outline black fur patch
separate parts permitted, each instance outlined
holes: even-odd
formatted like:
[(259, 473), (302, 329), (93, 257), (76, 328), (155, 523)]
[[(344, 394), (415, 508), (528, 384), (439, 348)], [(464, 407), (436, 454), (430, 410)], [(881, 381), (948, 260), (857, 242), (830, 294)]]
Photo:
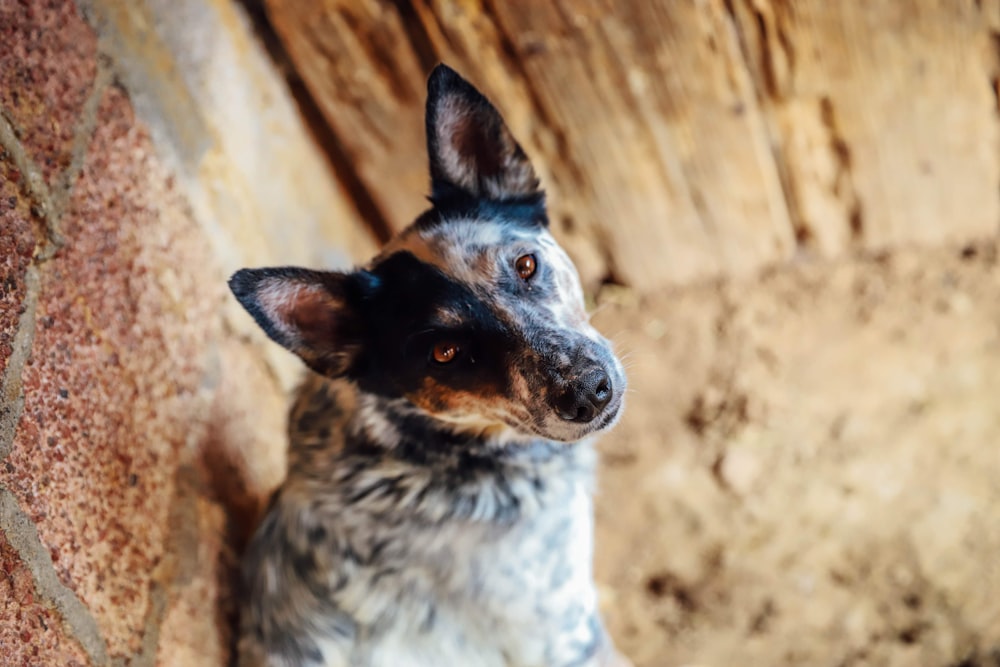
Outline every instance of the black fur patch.
[[(508, 363), (517, 344), (505, 325), (488, 305), (467, 287), (452, 280), (435, 267), (421, 261), (408, 252), (400, 252), (390, 256), (372, 269), (380, 288), (361, 307), (368, 338), (352, 376), (363, 390), (387, 397), (400, 397), (422, 390), (427, 377), (442, 387), (471, 392), (486, 396), (504, 393), (508, 388)], [(431, 360), (430, 353), (435, 343), (454, 340), (462, 349), (460, 356), (449, 364), (441, 365)], [(445, 326), (435, 318), (442, 307), (461, 315), (462, 324)]]

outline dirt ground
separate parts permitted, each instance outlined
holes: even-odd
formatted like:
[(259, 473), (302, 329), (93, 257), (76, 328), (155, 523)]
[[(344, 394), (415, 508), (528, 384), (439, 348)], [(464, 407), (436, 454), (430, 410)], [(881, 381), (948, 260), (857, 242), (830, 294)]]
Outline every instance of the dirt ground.
[(796, 265), (744, 282), (700, 285), (641, 300), (626, 290), (605, 289), (595, 321), (627, 357), (631, 385), (626, 417), (600, 444), (604, 459), (598, 501), (597, 568), (609, 630), (638, 667), (822, 666), (941, 667), (1000, 665), (1000, 272), (995, 243), (960, 248), (903, 250), (864, 260)]

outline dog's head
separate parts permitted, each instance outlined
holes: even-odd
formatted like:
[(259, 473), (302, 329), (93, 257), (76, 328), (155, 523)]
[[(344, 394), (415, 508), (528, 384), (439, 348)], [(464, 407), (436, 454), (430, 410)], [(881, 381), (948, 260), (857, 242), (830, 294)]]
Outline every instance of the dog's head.
[(530, 162), (491, 103), (450, 68), (438, 66), (429, 79), (426, 119), (433, 206), (398, 236), (365, 268), (351, 273), (325, 272), (294, 268), (241, 270), (230, 280), (232, 291), (272, 339), (299, 355), (313, 370), (330, 377), (349, 377), (363, 390), (385, 397), (405, 398), (426, 412), (461, 429), (572, 441), (611, 426), (620, 414), (625, 386), (624, 372), (609, 343), (589, 324), (578, 275), (570, 260), (549, 233), (543, 194)]

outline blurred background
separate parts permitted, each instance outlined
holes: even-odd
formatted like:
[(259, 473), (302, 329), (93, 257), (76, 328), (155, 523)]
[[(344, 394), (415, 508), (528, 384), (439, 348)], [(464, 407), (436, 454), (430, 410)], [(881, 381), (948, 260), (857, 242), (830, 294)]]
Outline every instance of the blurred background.
[(340, 267), (363, 261), (424, 208), (428, 184), (422, 120), (426, 74), (443, 60), (494, 100), (544, 179), (555, 234), (578, 263), (599, 328), (615, 340), (629, 367), (631, 391), (623, 424), (601, 442), (596, 568), (609, 629), (638, 667), (819, 666), (981, 667), (1000, 664), (1000, 408), (1000, 0), (833, 2), (822, 0), (549, 1), (321, 0), (0, 0), (0, 649), (10, 665), (226, 665), (231, 658), (234, 568), (264, 497), (283, 478), (285, 409), (301, 365), (266, 340), (226, 291), (225, 278), (238, 267), (276, 264)]

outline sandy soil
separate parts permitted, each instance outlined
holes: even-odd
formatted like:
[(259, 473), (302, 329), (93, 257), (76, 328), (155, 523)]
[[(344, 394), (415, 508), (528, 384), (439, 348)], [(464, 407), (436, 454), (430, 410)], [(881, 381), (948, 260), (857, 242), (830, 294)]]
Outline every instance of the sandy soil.
[(604, 290), (595, 320), (627, 356), (631, 386), (626, 418), (601, 444), (604, 460), (598, 502), (597, 571), (610, 630), (639, 667), (700, 666), (867, 666), (968, 667), (1000, 664), (1000, 272), (995, 244), (949, 249), (907, 250), (859, 261), (807, 264), (783, 269), (751, 281), (684, 288), (641, 301), (625, 290)]

